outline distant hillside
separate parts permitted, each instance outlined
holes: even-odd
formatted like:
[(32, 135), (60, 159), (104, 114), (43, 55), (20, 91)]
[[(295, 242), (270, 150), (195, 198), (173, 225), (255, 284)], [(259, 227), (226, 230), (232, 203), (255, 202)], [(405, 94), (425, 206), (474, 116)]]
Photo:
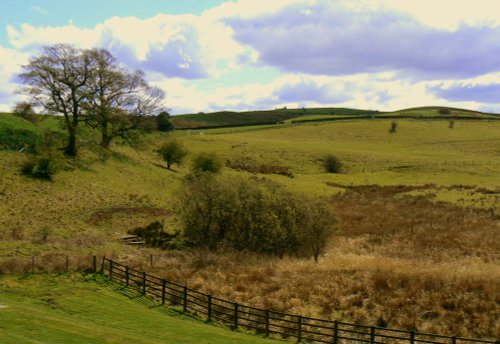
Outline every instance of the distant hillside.
[(427, 106), (423, 107), (405, 109), (392, 112), (382, 112), (371, 110), (344, 108), (316, 108), (294, 109), (280, 109), (264, 111), (255, 111), (239, 112), (225, 111), (210, 113), (189, 114), (183, 115), (173, 116), (172, 120), (177, 129), (202, 129), (220, 127), (245, 126), (253, 125), (274, 124), (284, 122), (288, 123), (303, 122), (316, 122), (356, 118), (423, 118), (478, 119), (500, 119), (500, 115), (487, 113), (465, 109)]
[(255, 111), (239, 112), (225, 111), (210, 113), (189, 114), (183, 115), (173, 116), (172, 120), (176, 128), (183, 129), (189, 128), (194, 129), (221, 127), (238, 126), (252, 125), (273, 124), (294, 118), (299, 118), (303, 116), (316, 115), (356, 115), (361, 114), (372, 113), (374, 111), (344, 108), (309, 108), (305, 109), (280, 109), (264, 111)]

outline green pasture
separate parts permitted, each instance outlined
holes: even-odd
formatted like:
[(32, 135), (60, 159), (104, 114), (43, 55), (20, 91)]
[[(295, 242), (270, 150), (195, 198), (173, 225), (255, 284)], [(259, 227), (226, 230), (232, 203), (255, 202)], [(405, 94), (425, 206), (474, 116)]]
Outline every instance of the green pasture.
[(66, 275), (46, 275), (0, 276), (0, 341), (4, 344), (33, 343), (83, 343), (87, 344), (96, 343), (219, 343), (269, 343), (276, 342), (255, 336), (228, 330), (184, 315), (177, 311), (161, 306), (157, 303), (130, 290), (121, 289), (99, 277), (68, 274)]

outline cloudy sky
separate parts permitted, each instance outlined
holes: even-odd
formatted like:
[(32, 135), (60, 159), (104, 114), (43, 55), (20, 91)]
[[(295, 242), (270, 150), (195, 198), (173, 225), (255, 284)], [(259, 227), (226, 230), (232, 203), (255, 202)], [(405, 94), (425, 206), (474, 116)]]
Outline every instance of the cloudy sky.
[(41, 47), (57, 43), (70, 43), (82, 48), (101, 47), (109, 49), (122, 63), (146, 71), (149, 82), (165, 90), (167, 105), (174, 114), (225, 109), (238, 110), (290, 107), (335, 106), (388, 110), (427, 105), (455, 106), (500, 113), (500, 0), (492, 0), (193, 0), (92, 0), (78, 1), (56, 0), (0, 0), (0, 111), (8, 111), (19, 98), (12, 93), (16, 88), (16, 75), (30, 57), (40, 53)]

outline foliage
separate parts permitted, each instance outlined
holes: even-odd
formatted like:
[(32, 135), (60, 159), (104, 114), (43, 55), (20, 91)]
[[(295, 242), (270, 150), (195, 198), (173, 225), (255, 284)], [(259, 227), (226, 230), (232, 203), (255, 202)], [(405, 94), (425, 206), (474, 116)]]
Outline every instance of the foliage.
[(214, 153), (208, 153), (204, 152), (197, 155), (193, 160), (192, 169), (194, 173), (204, 173), (202, 172), (211, 173), (216, 173), (220, 172), (223, 166), (223, 163), (219, 157)]
[(177, 245), (174, 240), (179, 237), (180, 232), (175, 232), (172, 234), (165, 231), (163, 223), (158, 221), (155, 221), (144, 227), (137, 227), (133, 229), (128, 231), (129, 234), (136, 235), (143, 239), (145, 243), (153, 247), (157, 247), (165, 249), (168, 248), (173, 248)]
[(87, 82), (90, 72), (90, 58), (86, 52), (64, 44), (59, 44), (45, 48), (42, 55), (32, 58), (28, 65), (23, 66), (23, 71), (19, 76), (26, 86), (19, 91), (31, 98), (32, 103), (50, 113), (63, 114), (65, 122), (65, 127), (68, 132), (68, 141), (64, 152), (70, 156), (77, 156), (77, 131), (82, 113), (82, 107), (87, 95)]
[[(178, 211), (184, 226), (184, 234), (187, 242), (195, 246), (205, 246), (213, 250), (222, 246), (228, 246), (237, 249), (282, 256), (286, 254), (312, 256), (316, 259), (322, 253), (329, 238), (335, 231), (335, 217), (331, 208), (311, 201), (304, 196), (292, 193), (271, 182), (264, 180), (236, 178), (221, 178), (206, 174), (189, 176), (185, 181), (183, 191), (179, 197)], [(314, 215), (322, 215), (323, 219), (315, 219)], [(319, 209), (312, 209), (317, 205)]]
[(14, 115), (21, 117), (31, 122), (36, 124), (38, 120), (38, 118), (32, 104), (28, 102), (22, 101), (16, 103), (13, 108), (12, 111)]
[(33, 151), (37, 141), (39, 140), (39, 135), (32, 130), (24, 129), (17, 129), (7, 128), (0, 131), (0, 148), (8, 150), (24, 150)]
[(35, 144), (27, 150), (28, 160), (23, 165), (21, 171), (26, 175), (41, 179), (51, 180), (53, 176), (65, 166), (65, 159), (60, 149), (61, 145), (61, 136), (56, 132), (50, 130), (46, 130), (43, 136), (39, 137)]
[(389, 131), (389, 133), (396, 133), (398, 125), (397, 122), (393, 121), (392, 120), (391, 125)]
[(451, 114), (451, 110), (448, 108), (440, 108), (438, 111), (439, 114), (442, 115), (449, 115)]
[(171, 169), (172, 164), (176, 164), (180, 165), (185, 157), (188, 153), (184, 146), (180, 142), (175, 140), (171, 140), (162, 145), (157, 151), (160, 156), (164, 159), (167, 164), (167, 169)]
[(86, 86), (88, 90), (83, 106), (86, 114), (86, 122), (92, 127), (98, 129), (101, 135), (101, 143), (102, 148), (108, 148), (114, 138), (120, 137), (126, 141), (130, 141), (130, 132), (138, 130), (146, 116), (154, 114), (161, 108), (161, 103), (164, 97), (164, 92), (157, 88), (149, 86), (145, 79), (143, 72), (139, 71), (132, 72), (120, 65), (114, 56), (108, 51), (104, 49), (94, 49), (85, 51), (91, 61), (89, 77)]
[(77, 139), (79, 125), (83, 118), (87, 124), (101, 133), (101, 143), (102, 148), (108, 148), (114, 138), (120, 137), (129, 142), (129, 132), (138, 129), (144, 116), (149, 115), (155, 115), (160, 108), (165, 94), (160, 89), (149, 86), (145, 79), (143, 72), (139, 71), (132, 72), (120, 65), (113, 55), (105, 49), (78, 49), (68, 44), (59, 44), (45, 48), (42, 54), (30, 60), (29, 64), (23, 67), (23, 71), (19, 76), (26, 86), (19, 91), (29, 96), (33, 104), (44, 109), (47, 113), (55, 113), (64, 115), (64, 126), (68, 133), (68, 142), (64, 152), (70, 156), (77, 156)]
[(323, 162), (323, 166), (326, 172), (331, 173), (340, 173), (342, 166), (341, 162), (340, 161), (335, 155), (331, 154), (328, 154), (324, 157)]
[(156, 117), (157, 130), (162, 132), (166, 132), (170, 131), (174, 129), (174, 126), (170, 119), (170, 115), (165, 111), (161, 111)]
[(48, 150), (42, 153), (38, 153), (34, 155), (30, 155), (27, 161), (23, 164), (22, 168), (22, 172), (35, 178), (50, 180), (52, 180), (53, 176), (64, 167), (64, 157), (57, 151), (52, 150)]

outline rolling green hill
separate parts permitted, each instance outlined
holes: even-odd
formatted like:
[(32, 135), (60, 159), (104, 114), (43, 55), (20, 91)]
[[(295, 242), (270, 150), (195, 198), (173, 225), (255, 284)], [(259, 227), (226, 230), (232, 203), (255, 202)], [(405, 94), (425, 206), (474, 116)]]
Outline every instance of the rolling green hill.
[[(225, 127), (259, 125), (268, 124), (305, 122), (324, 121), (355, 118), (370, 118), (374, 119), (383, 118), (447, 118), (452, 119), (457, 118), (468, 119), (500, 119), (500, 115), (492, 114), (469, 110), (453, 108), (437, 107), (420, 107), (389, 112), (381, 112), (377, 111), (345, 108), (318, 108), (296, 109), (280, 109), (265, 111), (231, 112), (227, 111), (221, 112), (193, 114), (173, 116), (172, 120), (175, 126), (180, 129), (202, 129), (218, 127)], [(450, 110), (444, 113), (440, 113), (446, 109)]]
[[(398, 116), (373, 120), (361, 118), (340, 121), (220, 128), (147, 134), (143, 147), (134, 148), (116, 144), (105, 159), (87, 146), (82, 147), (80, 155), (50, 181), (29, 178), (19, 173), (27, 155), (13, 150), (0, 150), (0, 264), (14, 257), (49, 254), (104, 255), (138, 263), (142, 270), (148, 270), (148, 254), (154, 254), (163, 270), (155, 271), (156, 275), (235, 302), (315, 317), (330, 318), (371, 325), (383, 318), (392, 327), (480, 338), (494, 338), (498, 332), (498, 284), (500, 191), (499, 159), (500, 121), (456, 118), (452, 127), (449, 118), (440, 117), (438, 108), (423, 109), (434, 115), (434, 120)], [(275, 183), (283, 187), (330, 203), (338, 213), (340, 234), (330, 242), (325, 255), (318, 264), (293, 257), (277, 258), (238, 255), (192, 249), (163, 251), (152, 248), (122, 245), (118, 239), (132, 229), (160, 220), (170, 232), (181, 227), (175, 215), (175, 205), (184, 177), (190, 173), (193, 156), (204, 152), (214, 152), (226, 163), (221, 178), (237, 176)], [(169, 172), (155, 150), (174, 137), (190, 151), (185, 163)], [(322, 163), (328, 154), (336, 155), (343, 166), (340, 174), (326, 173)], [(5, 127), (36, 128), (16, 118), (0, 115)], [(392, 121), (397, 121), (397, 131), (389, 133)], [(3, 285), (14, 283), (4, 278)]]
[(2, 344), (35, 343), (80, 343), (84, 344), (101, 343), (121, 343), (125, 344), (154, 343), (229, 343), (277, 343), (259, 337), (235, 332), (202, 322), (160, 306), (156, 303), (131, 291), (119, 289), (98, 276), (68, 275), (36, 275), (17, 277), (0, 276), (0, 305), (5, 306), (0, 309), (0, 340)]
[(306, 115), (354, 115), (367, 113), (371, 113), (374, 111), (343, 108), (310, 108), (306, 109), (280, 109), (265, 111), (232, 112), (228, 111), (209, 113), (192, 114), (173, 116), (172, 120), (176, 128), (183, 129), (192, 128), (190, 129), (201, 128), (222, 127), (241, 126), (270, 124), (274, 124)]

